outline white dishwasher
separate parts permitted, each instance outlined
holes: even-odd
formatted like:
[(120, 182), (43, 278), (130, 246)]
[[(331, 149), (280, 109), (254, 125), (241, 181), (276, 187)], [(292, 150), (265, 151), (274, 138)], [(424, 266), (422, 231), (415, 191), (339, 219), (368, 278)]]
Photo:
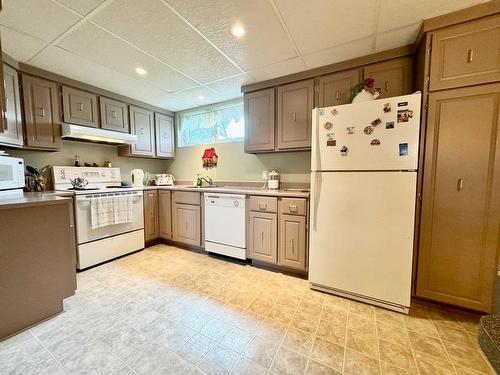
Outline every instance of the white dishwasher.
[(205, 251), (241, 259), (246, 259), (246, 222), (245, 195), (208, 193), (204, 194), (204, 216), (205, 238)]

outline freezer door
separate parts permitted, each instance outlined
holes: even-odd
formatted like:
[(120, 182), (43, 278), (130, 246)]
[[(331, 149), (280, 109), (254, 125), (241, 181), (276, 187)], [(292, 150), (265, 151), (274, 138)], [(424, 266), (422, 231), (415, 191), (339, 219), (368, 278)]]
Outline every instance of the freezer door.
[(312, 171), (352, 170), (416, 170), (418, 161), (421, 93), (409, 95), (345, 105), (315, 109), (313, 115)]
[(335, 289), (404, 306), (410, 306), (410, 296), (413, 246), (416, 182), (416, 172), (330, 172), (322, 173), (312, 172), (312, 214), (311, 221), (309, 281), (317, 285)]

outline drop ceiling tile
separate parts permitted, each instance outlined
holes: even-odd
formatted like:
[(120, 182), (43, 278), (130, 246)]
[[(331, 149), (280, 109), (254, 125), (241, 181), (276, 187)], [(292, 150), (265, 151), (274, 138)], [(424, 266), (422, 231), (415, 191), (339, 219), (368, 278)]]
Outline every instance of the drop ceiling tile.
[(284, 0), (274, 0), (293, 38), (302, 54), (306, 54), (372, 35), (374, 28), (377, 1), (355, 0), (343, 0), (339, 1), (325, 0), (318, 0), (313, 2)]
[(116, 0), (93, 17), (93, 21), (136, 45), (191, 77), (203, 83), (212, 81), (235, 75), (241, 72), (240, 70), (206, 41), (163, 3), (159, 0)]
[(51, 41), (64, 32), (81, 18), (50, 0), (8, 0), (2, 2), (3, 6), (0, 15), (0, 24), (31, 35), (47, 41)]
[(398, 47), (414, 43), (415, 41), (421, 25), (421, 22), (415, 24), (378, 34), (376, 38), (376, 51), (381, 51)]
[(413, 0), (381, 0), (381, 6), (378, 32), (381, 32), (416, 23), (426, 19), (451, 12), (480, 3), (480, 0), (421, 0), (417, 1)]
[(79, 0), (57, 0), (58, 2), (63, 4), (68, 7), (80, 14), (84, 16), (86, 15), (96, 8), (105, 1), (103, 0), (83, 0), (85, 1)]
[[(250, 70), (295, 57), (296, 53), (280, 22), (268, 0), (207, 0), (203, 1), (195, 0), (164, 0), (170, 4), (190, 23), (241, 67), (245, 70)], [(237, 40), (230, 32), (231, 27), (237, 23), (243, 24), (247, 32), (245, 36)]]
[(323, 50), (308, 55), (304, 55), (304, 59), (309, 68), (314, 68), (358, 57), (372, 53), (372, 38), (368, 37)]
[(304, 64), (302, 59), (298, 57), (283, 61), (261, 68), (247, 72), (257, 81), (262, 81), (282, 76), (299, 72), (308, 69)]
[(57, 47), (49, 47), (31, 61), (31, 65), (98, 87), (126, 96), (143, 101), (148, 103), (151, 98), (164, 94), (164, 92), (150, 85), (138, 78), (135, 79), (107, 68)]
[(218, 95), (226, 97), (229, 99), (240, 97), (242, 95), (241, 90), (241, 86), (245, 84), (250, 84), (256, 81), (251, 77), (246, 74), (242, 74), (237, 76), (221, 80), (207, 84), (207, 86), (216, 91)]
[(2, 50), (18, 61), (26, 62), (47, 45), (49, 43), (33, 37), (29, 35), (18, 32), (4, 26), (0, 26), (1, 39), (2, 45)]
[[(151, 86), (170, 92), (176, 91), (196, 86), (196, 82), (179, 73), (167, 66), (110, 34), (97, 26), (90, 23), (86, 23), (71, 33), (64, 39), (58, 43), (58, 46), (95, 63), (106, 67), (117, 72), (140, 79)], [(147, 70), (147, 76), (139, 77), (135, 72), (135, 68), (139, 66)]]

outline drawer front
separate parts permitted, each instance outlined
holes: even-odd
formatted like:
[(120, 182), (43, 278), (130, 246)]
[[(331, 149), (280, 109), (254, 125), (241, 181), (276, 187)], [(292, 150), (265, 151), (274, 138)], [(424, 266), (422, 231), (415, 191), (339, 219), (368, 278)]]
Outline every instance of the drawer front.
[(285, 214), (306, 216), (306, 199), (294, 198), (283, 198), (280, 202), (280, 213)]
[(430, 73), (430, 90), (437, 90), (486, 83), (500, 80), (500, 15), (479, 21), (474, 21), (433, 33), (432, 38)]
[(250, 211), (269, 212), (277, 213), (277, 197), (254, 196), (250, 196), (249, 203), (249, 207)]
[(173, 191), (173, 202), (178, 203), (196, 205), (200, 206), (201, 195), (197, 192)]

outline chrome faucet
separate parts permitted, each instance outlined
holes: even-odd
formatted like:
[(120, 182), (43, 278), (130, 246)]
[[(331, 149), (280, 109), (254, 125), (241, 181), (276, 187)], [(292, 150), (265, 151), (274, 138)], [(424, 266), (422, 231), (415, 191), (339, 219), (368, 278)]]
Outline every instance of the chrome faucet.
[(207, 177), (201, 177), (202, 180), (206, 181), (209, 185), (213, 185), (213, 181), (210, 177), (206, 176)]

